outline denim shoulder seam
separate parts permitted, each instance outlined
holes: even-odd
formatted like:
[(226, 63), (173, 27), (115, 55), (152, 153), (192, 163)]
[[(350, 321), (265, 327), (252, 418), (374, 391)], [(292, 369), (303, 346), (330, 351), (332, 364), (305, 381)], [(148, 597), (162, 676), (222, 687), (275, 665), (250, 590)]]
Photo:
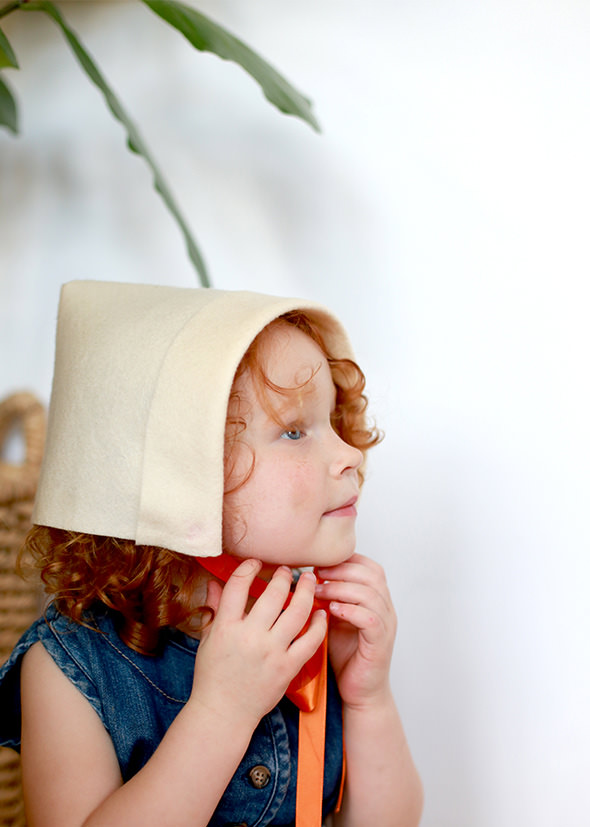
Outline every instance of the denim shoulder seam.
[[(73, 650), (65, 644), (65, 633), (56, 626), (59, 621), (46, 615), (43, 619), (44, 625), (40, 624), (39, 640), (49, 654), (67, 678), (82, 694), (95, 710), (105, 727), (106, 723), (98, 688), (94, 679), (85, 666), (78, 658)], [(65, 661), (56, 658), (48, 639), (41, 631), (43, 627), (48, 630), (51, 639), (64, 653), (72, 664), (79, 670), (80, 677), (77, 676), (71, 666)]]

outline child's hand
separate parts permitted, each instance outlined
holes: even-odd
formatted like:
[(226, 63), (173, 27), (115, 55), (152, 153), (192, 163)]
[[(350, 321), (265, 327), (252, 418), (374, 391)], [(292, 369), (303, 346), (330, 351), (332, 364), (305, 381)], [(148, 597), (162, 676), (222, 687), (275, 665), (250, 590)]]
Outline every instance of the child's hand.
[(260, 561), (248, 560), (239, 566), (223, 588), (214, 580), (209, 583), (208, 602), (215, 611), (215, 618), (202, 634), (195, 665), (195, 674), (190, 703), (198, 701), (212, 713), (227, 717), (235, 714), (241, 721), (245, 717), (253, 730), (263, 716), (279, 702), (292, 679), (318, 648), (326, 633), (327, 619), (324, 611), (315, 612), (307, 630), (298, 638), (311, 613), (316, 582), (315, 576), (309, 573), (301, 577), (288, 607), (283, 609), (290, 590), (292, 575), (289, 569), (282, 567), (276, 571), (262, 595), (246, 615), (249, 589), (261, 566)]
[(397, 626), (397, 621), (383, 570), (378, 564), (366, 557), (355, 553), (349, 560), (334, 567), (317, 569), (318, 576), (329, 581), (318, 585), (316, 592), (317, 597), (330, 602), (330, 612), (332, 616), (329, 635), (329, 654), (343, 702), (351, 706), (362, 707), (382, 699), (389, 690), (389, 670)]

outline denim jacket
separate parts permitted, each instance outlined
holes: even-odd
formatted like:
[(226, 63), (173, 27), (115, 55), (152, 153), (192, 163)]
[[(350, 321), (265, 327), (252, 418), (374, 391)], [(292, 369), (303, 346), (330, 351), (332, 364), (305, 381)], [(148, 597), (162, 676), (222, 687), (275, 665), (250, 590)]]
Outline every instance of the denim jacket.
[[(36, 621), (23, 636), (0, 672), (0, 744), (19, 750), (20, 743), (20, 665), (22, 657), (31, 645), (39, 640), (62, 671), (82, 693), (98, 714), (111, 738), (119, 761), (123, 781), (127, 781), (148, 761), (190, 694), (198, 642), (175, 630), (167, 631), (157, 654), (153, 656), (140, 655), (122, 642), (116, 631), (114, 617), (105, 610), (94, 611), (90, 622), (96, 629), (74, 624), (50, 606), (44, 617)], [(211, 819), (208, 827), (294, 825), (298, 739), (298, 710), (288, 699), (284, 699), (260, 721), (246, 752)], [(341, 707), (334, 676), (329, 673), (324, 784), (324, 818), (334, 808), (338, 797), (342, 767), (342, 722)]]

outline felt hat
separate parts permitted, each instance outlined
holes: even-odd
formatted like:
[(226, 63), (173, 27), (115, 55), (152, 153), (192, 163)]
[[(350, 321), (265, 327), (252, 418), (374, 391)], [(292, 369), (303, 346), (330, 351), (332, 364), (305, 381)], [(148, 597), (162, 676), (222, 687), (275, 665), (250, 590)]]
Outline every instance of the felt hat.
[(223, 456), (226, 409), (235, 371), (252, 340), (268, 323), (289, 310), (304, 309), (319, 326), (330, 353), (338, 358), (353, 358), (344, 328), (328, 310), (312, 302), (248, 292), (101, 282), (75, 281), (62, 287), (57, 326), (55, 365), (46, 447), (33, 517), (36, 524), (75, 531), (134, 540), (137, 544), (158, 546), (201, 558), (222, 554)]

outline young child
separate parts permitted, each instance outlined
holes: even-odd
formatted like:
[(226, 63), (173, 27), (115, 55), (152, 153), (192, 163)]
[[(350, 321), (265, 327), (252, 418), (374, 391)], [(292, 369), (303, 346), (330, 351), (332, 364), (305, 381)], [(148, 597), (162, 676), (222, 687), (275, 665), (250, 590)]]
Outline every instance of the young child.
[[(27, 631), (0, 673), (0, 743), (22, 750), (23, 787), (29, 827), (115, 825), (219, 827), (223, 825), (320, 827), (323, 818), (345, 827), (418, 825), (423, 795), (389, 685), (389, 669), (397, 622), (381, 567), (355, 551), (355, 518), (365, 452), (379, 437), (365, 422), (364, 380), (341, 326), (329, 312), (313, 303), (250, 293), (74, 281), (62, 289), (47, 443), (28, 548), (35, 559), (52, 600), (42, 618)], [(321, 661), (327, 633), (330, 665), (327, 675)]]

